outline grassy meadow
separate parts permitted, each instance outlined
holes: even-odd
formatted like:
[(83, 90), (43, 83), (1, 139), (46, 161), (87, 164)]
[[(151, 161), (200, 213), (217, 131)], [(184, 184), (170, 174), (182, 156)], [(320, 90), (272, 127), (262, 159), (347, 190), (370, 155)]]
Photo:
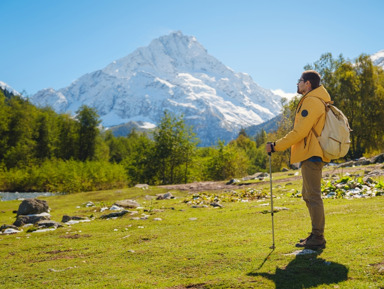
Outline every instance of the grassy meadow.
[[(194, 208), (184, 201), (193, 199), (192, 193), (167, 189), (163, 187), (136, 188), (71, 194), (42, 198), (48, 201), (51, 211), (51, 219), (60, 222), (63, 215), (90, 217), (93, 221), (64, 226), (54, 231), (34, 233), (25, 228), (23, 232), (11, 235), (0, 235), (0, 255), (1, 259), (0, 288), (244, 288), (384, 288), (384, 196), (364, 199), (325, 199), (327, 248), (314, 254), (306, 255), (295, 255), (295, 244), (299, 238), (306, 237), (311, 228), (308, 213), (302, 199), (289, 197), (288, 191), (301, 188), (301, 179), (285, 180), (290, 172), (274, 174), (273, 192), (275, 208), (281, 208), (274, 215), (276, 248), (271, 250), (272, 240), (271, 213), (265, 213), (269, 208), (269, 182), (256, 182), (250, 187), (268, 194), (266, 199), (253, 199), (246, 202), (222, 202), (222, 209), (211, 206)], [(132, 199), (141, 203), (141, 208), (129, 210), (138, 213), (108, 220), (98, 218), (112, 211), (100, 212), (100, 208), (111, 205), (117, 200)], [(20, 201), (0, 201), (0, 224), (13, 224)], [(176, 198), (169, 200), (155, 200), (154, 196), (170, 191)], [(96, 207), (83, 206), (87, 201), (92, 201)], [(231, 194), (221, 190), (220, 194)], [(239, 186), (239, 192), (246, 189)]]

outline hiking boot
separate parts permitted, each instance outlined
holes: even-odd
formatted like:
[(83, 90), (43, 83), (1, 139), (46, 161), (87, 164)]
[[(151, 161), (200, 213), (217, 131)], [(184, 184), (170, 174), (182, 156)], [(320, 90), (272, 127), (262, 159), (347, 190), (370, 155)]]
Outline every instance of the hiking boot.
[(308, 237), (308, 238), (301, 242), (297, 244), (296, 243), (296, 247), (309, 249), (313, 249), (315, 250), (320, 249), (324, 249), (326, 244), (326, 240), (325, 240), (323, 235), (319, 236), (312, 234)]
[(310, 237), (314, 234), (311, 233), (310, 234), (307, 238), (301, 239), (300, 238), (299, 243), (303, 242), (310, 238), (312, 238)]

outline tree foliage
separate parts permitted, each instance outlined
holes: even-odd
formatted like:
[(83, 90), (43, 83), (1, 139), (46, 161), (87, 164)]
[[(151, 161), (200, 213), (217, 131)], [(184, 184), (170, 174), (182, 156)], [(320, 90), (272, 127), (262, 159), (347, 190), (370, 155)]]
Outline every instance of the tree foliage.
[(375, 151), (382, 151), (384, 144), (384, 132), (382, 128), (382, 122), (384, 118), (384, 73), (382, 68), (373, 65), (372, 61), (368, 55), (361, 55), (353, 61), (347, 60), (340, 56), (335, 60), (329, 52), (321, 56), (319, 60), (312, 65), (306, 66), (306, 69), (316, 69), (322, 76), (322, 82), (329, 92), (336, 105), (344, 112), (348, 119), (352, 130), (351, 137), (351, 147), (347, 157), (352, 158), (358, 158), (367, 153)]
[(194, 155), (197, 144), (197, 140), (194, 133), (192, 132), (192, 128), (187, 126), (184, 121), (182, 116), (179, 117), (175, 116), (168, 112), (164, 112), (164, 115), (157, 129), (154, 134), (154, 138), (155, 144), (154, 149), (154, 153), (152, 157), (153, 171), (158, 180), (163, 184), (188, 182), (188, 168)]

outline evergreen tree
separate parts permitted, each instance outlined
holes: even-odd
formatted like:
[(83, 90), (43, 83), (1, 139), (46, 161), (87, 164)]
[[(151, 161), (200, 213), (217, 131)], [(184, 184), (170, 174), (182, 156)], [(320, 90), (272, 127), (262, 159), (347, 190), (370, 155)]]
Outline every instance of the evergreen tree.
[(78, 157), (80, 161), (92, 160), (94, 159), (96, 150), (96, 139), (99, 133), (98, 126), (100, 122), (99, 117), (95, 109), (87, 106), (83, 104), (76, 113), (76, 118), (79, 124), (78, 143), (79, 144), (78, 151), (79, 155)]

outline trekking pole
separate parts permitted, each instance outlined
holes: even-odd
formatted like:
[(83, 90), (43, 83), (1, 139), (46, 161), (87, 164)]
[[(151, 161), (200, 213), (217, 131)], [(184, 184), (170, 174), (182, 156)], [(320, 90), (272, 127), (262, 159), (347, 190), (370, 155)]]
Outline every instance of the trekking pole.
[(272, 177), (271, 160), (271, 152), (268, 152), (269, 157), (269, 161), (270, 179), (270, 191), (271, 205), (271, 209), (272, 227), (272, 237), (273, 243), (270, 249), (275, 249), (275, 245), (274, 230), (274, 214), (273, 203), (272, 186)]

